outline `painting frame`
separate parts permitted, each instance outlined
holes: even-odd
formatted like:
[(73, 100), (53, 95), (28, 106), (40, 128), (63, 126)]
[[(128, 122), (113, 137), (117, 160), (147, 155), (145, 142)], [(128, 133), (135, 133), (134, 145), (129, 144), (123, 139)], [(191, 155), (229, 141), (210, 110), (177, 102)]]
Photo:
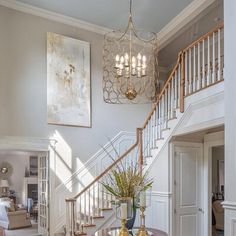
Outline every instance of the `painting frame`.
[(80, 127), (91, 128), (91, 60), (90, 56), (91, 50), (89, 42), (84, 41), (51, 32), (47, 32), (47, 123), (53, 125)]

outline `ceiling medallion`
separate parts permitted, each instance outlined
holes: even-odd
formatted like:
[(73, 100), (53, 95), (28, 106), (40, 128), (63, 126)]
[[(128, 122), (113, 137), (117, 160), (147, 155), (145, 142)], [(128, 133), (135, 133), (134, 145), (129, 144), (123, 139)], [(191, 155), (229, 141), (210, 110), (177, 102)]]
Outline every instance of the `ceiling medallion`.
[(104, 39), (103, 54), (103, 96), (105, 102), (114, 104), (131, 103), (147, 103), (156, 101), (157, 89), (157, 38), (155, 33), (135, 29), (132, 17), (132, 0), (130, 0), (130, 8), (128, 25), (125, 31), (113, 31), (105, 35)]

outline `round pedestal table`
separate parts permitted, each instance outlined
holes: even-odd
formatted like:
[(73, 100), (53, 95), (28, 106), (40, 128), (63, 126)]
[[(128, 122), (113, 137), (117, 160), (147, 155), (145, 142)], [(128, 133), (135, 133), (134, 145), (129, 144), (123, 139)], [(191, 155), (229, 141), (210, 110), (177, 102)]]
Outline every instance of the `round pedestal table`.
[[(109, 229), (104, 229), (97, 232), (92, 236), (118, 236), (119, 230), (119, 228), (113, 228)], [(148, 228), (147, 227), (148, 234), (151, 236), (169, 236), (164, 232), (159, 230)], [(135, 228), (134, 227), (133, 234), (131, 232), (130, 235), (133, 236), (131, 235), (136, 236), (137, 230), (139, 229)]]

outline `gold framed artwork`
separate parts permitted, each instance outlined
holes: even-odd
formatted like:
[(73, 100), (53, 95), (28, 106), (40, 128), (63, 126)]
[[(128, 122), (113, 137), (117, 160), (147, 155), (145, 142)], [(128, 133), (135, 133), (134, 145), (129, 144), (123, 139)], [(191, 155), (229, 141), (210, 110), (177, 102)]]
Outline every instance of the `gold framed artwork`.
[(49, 124), (63, 125), (74, 126), (91, 127), (91, 105), (90, 72), (90, 44), (87, 42), (78, 40), (54, 33), (48, 32), (47, 35), (47, 119)]

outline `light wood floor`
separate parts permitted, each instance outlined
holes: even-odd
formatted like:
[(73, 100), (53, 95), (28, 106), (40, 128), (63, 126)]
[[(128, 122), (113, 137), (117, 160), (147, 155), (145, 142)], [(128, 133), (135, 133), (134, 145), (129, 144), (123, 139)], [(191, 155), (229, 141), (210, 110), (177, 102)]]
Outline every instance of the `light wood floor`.
[(12, 230), (7, 230), (5, 231), (6, 235), (7, 236), (30, 236), (35, 235), (35, 236), (39, 234), (37, 234), (38, 232), (38, 228), (37, 224), (33, 224), (32, 227), (20, 229)]

